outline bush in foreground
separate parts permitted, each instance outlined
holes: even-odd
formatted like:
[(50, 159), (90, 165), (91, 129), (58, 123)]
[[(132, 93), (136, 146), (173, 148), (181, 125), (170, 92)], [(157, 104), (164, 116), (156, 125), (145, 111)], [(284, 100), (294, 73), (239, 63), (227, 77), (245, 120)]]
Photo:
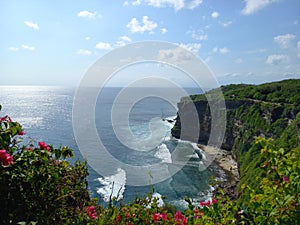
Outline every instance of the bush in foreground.
[(74, 165), (70, 165), (66, 159), (73, 156), (72, 150), (67, 147), (56, 148), (43, 142), (28, 146), (19, 146), (21, 137), (24, 133), (20, 124), (11, 120), (8, 116), (0, 117), (0, 200), (0, 214), (1, 224), (14, 224), (21, 221), (37, 221), (41, 224), (49, 224), (68, 223), (73, 218), (77, 217), (84, 211), (84, 207), (90, 202), (86, 177), (88, 174), (86, 163), (77, 161)]
[(214, 198), (197, 205), (187, 198), (189, 205), (188, 209), (182, 212), (170, 205), (160, 206), (157, 201), (152, 195), (142, 198), (137, 197), (134, 201), (128, 204), (117, 204), (113, 198), (106, 208), (97, 204), (97, 199), (90, 199), (88, 189), (87, 178), (88, 172), (86, 163), (78, 161), (72, 166), (66, 159), (73, 156), (72, 150), (67, 147), (56, 148), (43, 142), (36, 143), (28, 146), (21, 146), (21, 138), (24, 133), (20, 124), (11, 120), (8, 116), (0, 117), (0, 224), (103, 224), (107, 225), (122, 224), (168, 224), (172, 225), (201, 224), (300, 224), (300, 160), (300, 147), (287, 152), (283, 149), (275, 146), (272, 141), (261, 138), (256, 140), (262, 147), (261, 153), (266, 160), (261, 166), (267, 171), (268, 176), (257, 180), (260, 188), (257, 192), (245, 183), (241, 195), (249, 201), (239, 204), (232, 202), (220, 189)]

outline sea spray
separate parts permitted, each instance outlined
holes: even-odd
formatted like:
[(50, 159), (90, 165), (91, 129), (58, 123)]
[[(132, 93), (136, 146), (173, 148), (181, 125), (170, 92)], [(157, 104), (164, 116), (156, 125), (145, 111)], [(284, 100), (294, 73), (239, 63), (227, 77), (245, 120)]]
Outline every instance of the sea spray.
[(125, 190), (126, 178), (126, 173), (123, 169), (119, 168), (118, 167), (117, 172), (117, 173), (111, 176), (96, 179), (100, 182), (100, 184), (103, 186), (97, 189), (97, 193), (100, 194), (102, 198), (105, 202), (109, 202), (112, 198), (116, 198), (117, 202), (118, 201), (123, 198), (123, 194)]
[(169, 149), (168, 149), (166, 144), (161, 144), (161, 145), (157, 147), (157, 151), (154, 156), (162, 160), (161, 162), (164, 163), (172, 163), (172, 160), (171, 155)]

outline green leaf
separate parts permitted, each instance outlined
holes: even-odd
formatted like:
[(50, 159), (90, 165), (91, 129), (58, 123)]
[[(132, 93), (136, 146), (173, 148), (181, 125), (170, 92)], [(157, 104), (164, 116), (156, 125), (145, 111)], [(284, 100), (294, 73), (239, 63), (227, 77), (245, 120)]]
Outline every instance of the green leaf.
[(58, 173), (55, 173), (53, 174), (54, 182), (57, 182), (59, 176)]
[(282, 148), (280, 148), (278, 152), (283, 155), (284, 153), (284, 149)]
[(295, 196), (288, 195), (287, 196), (286, 195), (284, 199), (286, 203), (286, 204), (290, 202), (294, 197)]
[(18, 224), (22, 225), (26, 225), (27, 223), (23, 221), (24, 222), (18, 222)]

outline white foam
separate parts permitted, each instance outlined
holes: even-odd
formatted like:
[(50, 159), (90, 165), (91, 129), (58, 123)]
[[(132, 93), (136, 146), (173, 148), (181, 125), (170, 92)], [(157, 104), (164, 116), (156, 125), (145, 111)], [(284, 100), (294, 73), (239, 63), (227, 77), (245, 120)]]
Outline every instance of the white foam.
[[(169, 117), (163, 118), (164, 125), (171, 129), (172, 128), (174, 127), (176, 120), (175, 120), (177, 116), (171, 116)], [(173, 122), (170, 122), (171, 121)]]
[(188, 209), (188, 203), (183, 199), (179, 199), (177, 200), (173, 200), (169, 202), (170, 204), (175, 206), (179, 208), (180, 209)]
[(164, 139), (164, 141), (169, 141), (173, 138), (170, 136), (166, 136)]
[(158, 207), (162, 207), (164, 206), (164, 202), (162, 198), (162, 195), (156, 192), (155, 191), (152, 195), (151, 201), (149, 205), (148, 204), (147, 208), (151, 208), (151, 204), (152, 204), (154, 199), (156, 198), (156, 202)]
[(202, 156), (202, 160), (206, 161), (206, 157), (203, 151), (201, 151), (203, 150), (199, 148), (197, 144), (198, 143), (191, 142), (190, 144), (192, 145), (193, 149), (198, 150), (199, 150)]
[(111, 176), (96, 179), (100, 182), (100, 184), (103, 186), (97, 189), (97, 193), (101, 195), (104, 201), (108, 202), (110, 201), (110, 197), (115, 198), (113, 197), (117, 198), (117, 201), (123, 198), (123, 194), (125, 190), (126, 178), (126, 173), (124, 169), (118, 168), (117, 173)]
[(164, 144), (162, 144), (157, 147), (157, 151), (154, 156), (162, 160), (163, 163), (172, 163), (171, 153), (170, 152), (166, 145), (166, 144), (162, 143)]
[[(209, 186), (209, 188), (208, 189), (204, 191), (199, 193), (197, 197), (193, 198), (190, 198), (191, 201), (193, 206), (199, 206), (199, 203), (204, 201), (208, 201), (208, 200), (212, 201), (213, 197), (213, 193), (215, 189), (213, 186)], [(188, 209), (188, 204), (185, 199), (178, 199), (170, 201), (169, 202), (170, 204), (176, 206), (181, 209)]]

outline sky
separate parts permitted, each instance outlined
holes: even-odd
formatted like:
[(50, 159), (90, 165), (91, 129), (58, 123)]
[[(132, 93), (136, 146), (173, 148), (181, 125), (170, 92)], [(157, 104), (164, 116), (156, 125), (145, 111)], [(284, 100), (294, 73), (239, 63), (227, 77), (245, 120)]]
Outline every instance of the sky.
[[(220, 84), (239, 83), (260, 83), (291, 78), (300, 78), (300, 0), (294, 0), (126, 0), (55, 0), (49, 1), (27, 0), (0, 0), (0, 25), (1, 29), (0, 42), (0, 85), (60, 85), (77, 86), (89, 68), (104, 55), (115, 49), (134, 43), (148, 40), (163, 41), (176, 44), (191, 51), (205, 62)], [(122, 76), (111, 85), (120, 86), (134, 73), (142, 73), (148, 70), (147, 65), (125, 69)], [(176, 82), (181, 82), (188, 86), (192, 84), (180, 75)], [(159, 67), (152, 67), (152, 73), (159, 72)], [(172, 69), (174, 73), (180, 73)]]

